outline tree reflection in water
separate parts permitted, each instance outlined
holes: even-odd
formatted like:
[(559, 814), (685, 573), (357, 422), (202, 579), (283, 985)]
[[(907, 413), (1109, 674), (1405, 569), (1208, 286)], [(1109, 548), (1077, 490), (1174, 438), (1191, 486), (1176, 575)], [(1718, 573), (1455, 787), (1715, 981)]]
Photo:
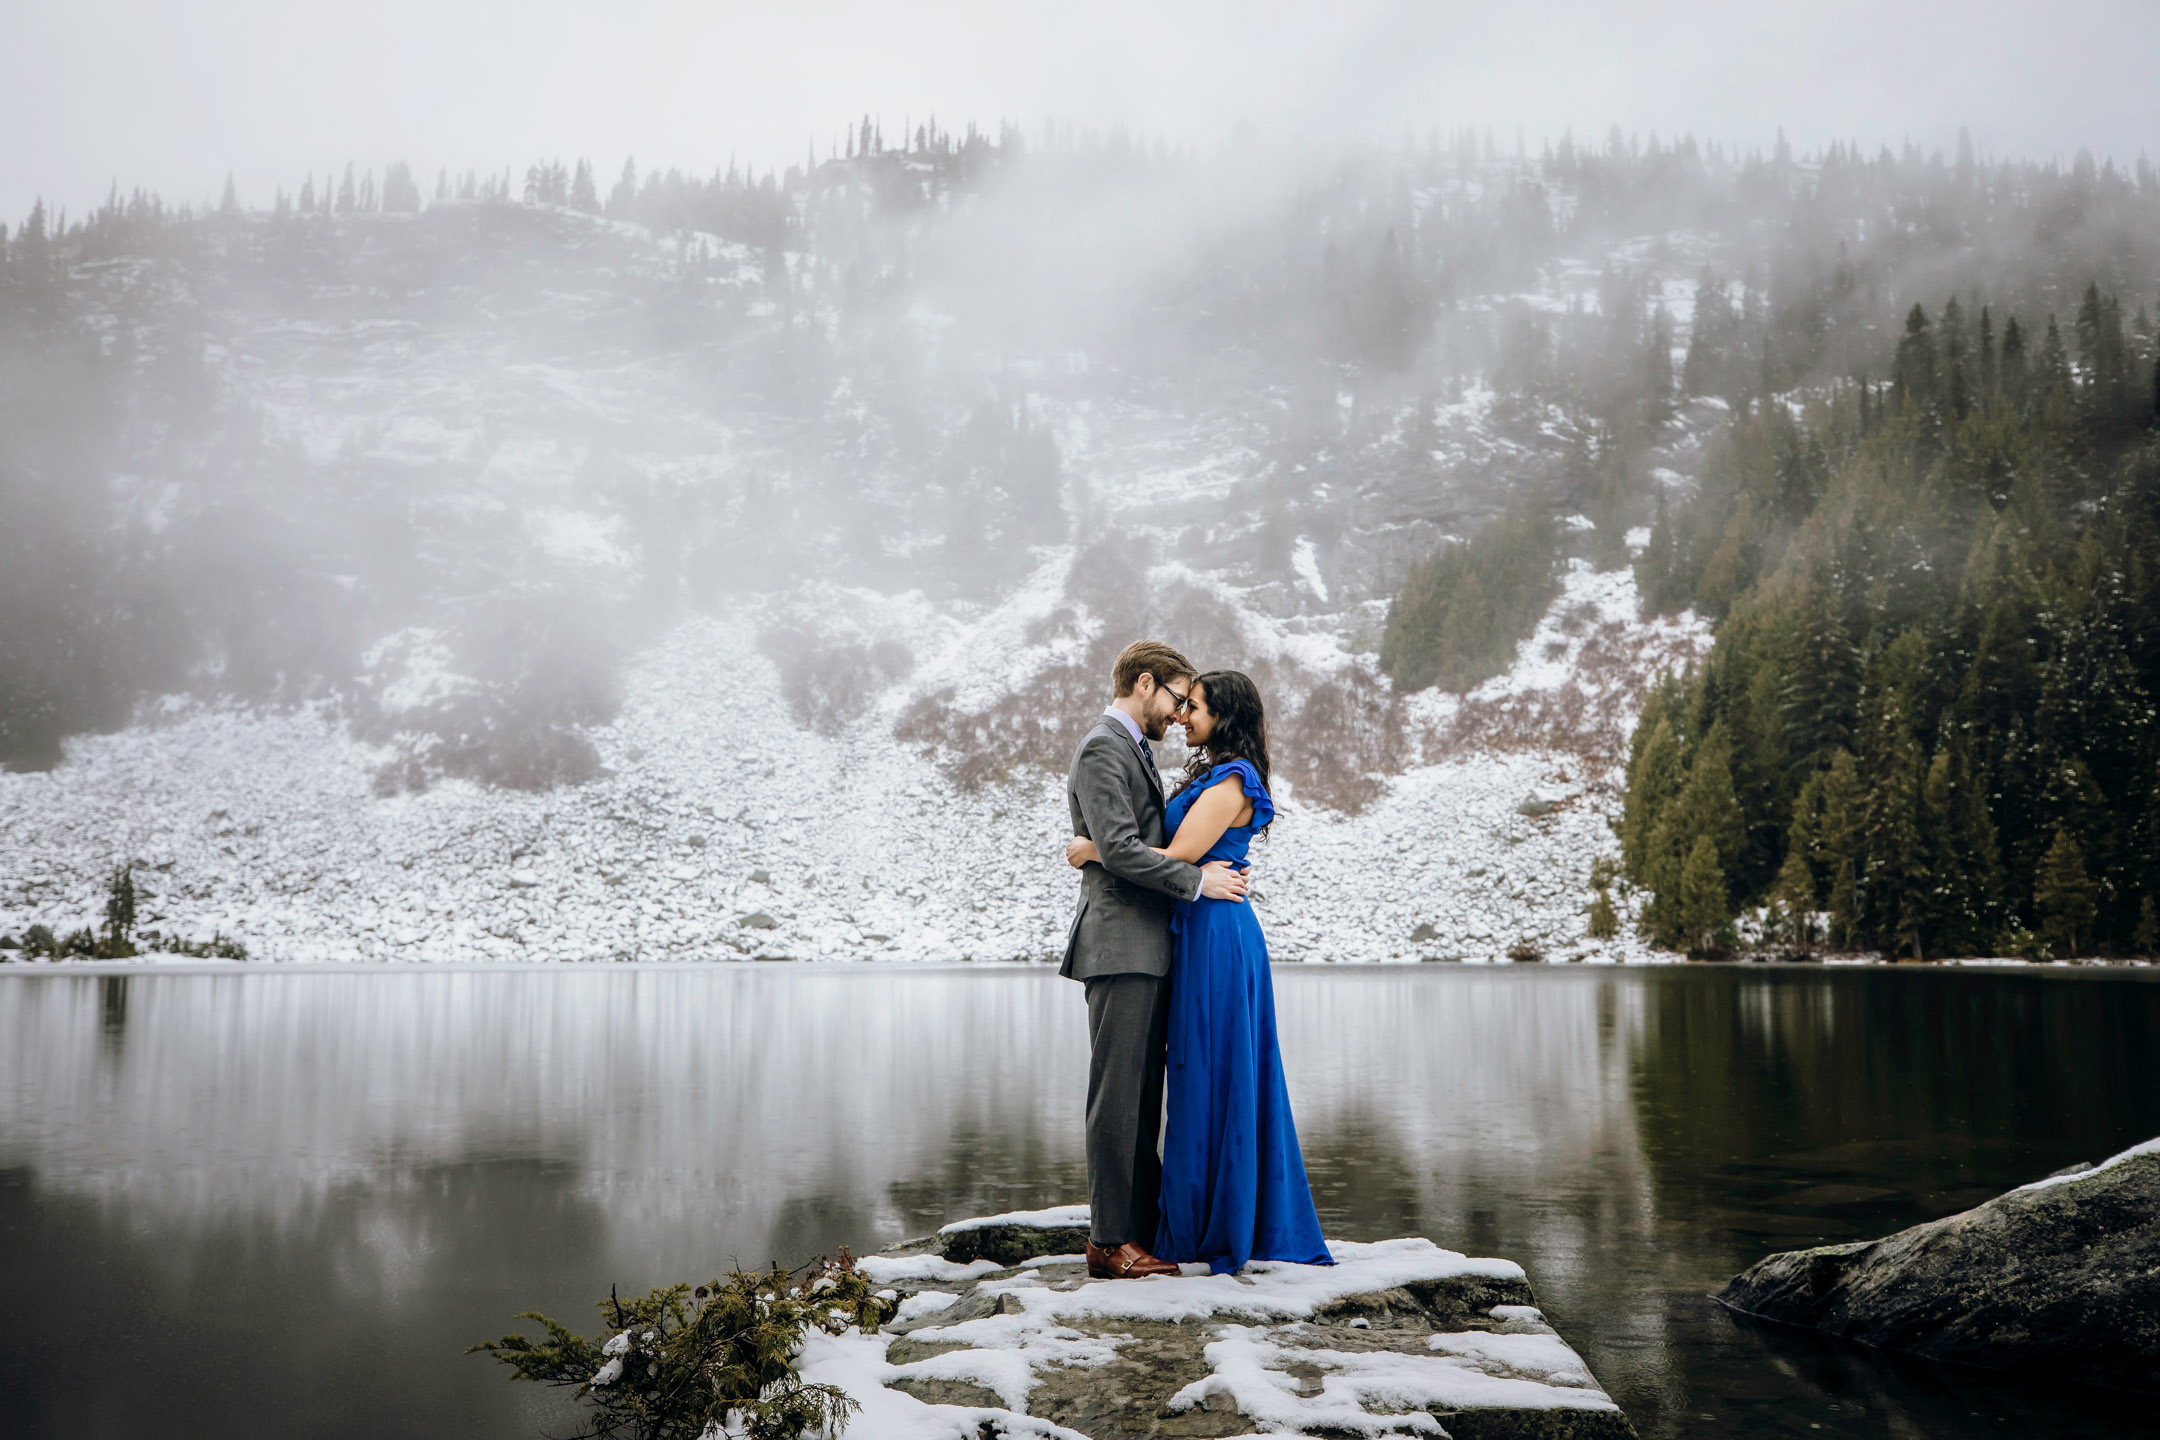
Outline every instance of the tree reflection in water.
[[(0, 1432), (101, 1435), (534, 1433), (549, 1402), (458, 1354), (529, 1307), (581, 1318), (601, 1293), (923, 1233), (947, 1218), (1079, 1199), (1085, 1029), (1078, 988), (1039, 971), (727, 967), (10, 975), (0, 982), (0, 1301), (25, 1321), (0, 1338)], [(1766, 1250), (1881, 1233), (2160, 1132), (2160, 988), (2140, 977), (1697, 968), (1644, 972), (1436, 967), (1342, 971), (1285, 967), (1277, 976), (1285, 1055), (1309, 1168), (1329, 1233), (1364, 1239), (1406, 1233), (1523, 1261), (1551, 1313), (1649, 1435), (1693, 1434), (1710, 1422), (1749, 1435), (2133, 1434), (2098, 1401), (2072, 1404), (1761, 1330), (1720, 1313), (1706, 1294)]]

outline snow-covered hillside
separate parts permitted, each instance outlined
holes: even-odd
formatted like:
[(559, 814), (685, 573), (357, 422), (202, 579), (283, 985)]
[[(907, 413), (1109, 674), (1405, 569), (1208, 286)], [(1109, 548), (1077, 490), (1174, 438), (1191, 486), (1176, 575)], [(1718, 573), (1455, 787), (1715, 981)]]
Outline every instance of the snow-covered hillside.
[[(56, 593), (80, 557), (105, 555), (110, 605), (43, 616), (18, 722), (0, 779), (0, 935), (96, 924), (114, 870), (136, 865), (143, 929), (239, 939), (261, 960), (733, 958), (1050, 960), (1061, 951), (1072, 900), (1057, 734), (1107, 700), (1106, 652), (1145, 632), (1258, 676), (1269, 698), (1282, 812), (1259, 854), (1259, 904), (1279, 954), (1304, 961), (1636, 957), (1635, 941), (1583, 941), (1589, 862), (1611, 848), (1618, 764), (1645, 685), (1706, 649), (1705, 626), (1641, 620), (1630, 576), (1620, 535), (1691, 471), (1725, 412), (1674, 388), (1713, 235), (1577, 226), (1565, 168), (1468, 150), (1349, 165), (1326, 192), (1211, 212), (1206, 237), (1119, 259), (1045, 251), (1066, 212), (951, 174), (950, 205), (917, 205), (899, 158), (834, 162), (780, 192), (714, 180), (708, 219), (755, 208), (759, 243), (492, 192), (404, 213), (235, 213), (76, 236), (47, 297), (112, 342), (110, 410), (85, 409), (56, 451), (105, 476), (103, 512), (51, 564), (0, 572), (25, 597)], [(1564, 517), (1562, 591), (1511, 669), (1467, 695), (1395, 695), (1376, 662), (1391, 599), (1413, 561), (1520, 505)], [(1197, 177), (1149, 169), (1112, 210), (1185, 215)], [(110, 671), (77, 696), (69, 658), (96, 639)]]
[[(530, 795), (450, 779), (422, 793), (379, 797), (372, 782), (385, 751), (350, 739), (328, 712), (175, 707), (148, 725), (76, 742), (58, 770), (0, 779), (0, 834), (6, 837), (0, 928), (94, 921), (113, 865), (140, 862), (146, 926), (240, 936), (260, 960), (609, 960), (613, 959), (1048, 960), (1059, 956), (1076, 886), (1060, 855), (1067, 826), (1061, 781), (1045, 775), (965, 792), (892, 733), (892, 716), (924, 685), (995, 684), (1001, 636), (1016, 633), (1047, 581), (970, 623), (861, 591), (827, 597), (836, 613), (906, 633), (925, 660), (920, 677), (834, 736), (797, 725), (759, 641), (759, 607), (687, 621), (630, 664), (622, 712), (594, 736), (607, 769), (591, 783)], [(1465, 698), (1419, 697), (1410, 728), (1432, 759), (1391, 780), (1380, 800), (1353, 818), (1286, 796), (1277, 823), (1259, 849), (1259, 909), (1278, 956), (1305, 961), (1496, 960), (1524, 942), (1554, 959), (1647, 959), (1635, 940), (1599, 944), (1583, 938), (1589, 861), (1614, 849), (1615, 774), (1592, 758), (1507, 738), (1551, 710), (1627, 712), (1638, 679), (1701, 653), (1704, 626), (1639, 623), (1627, 572), (1596, 574), (1578, 561), (1550, 615), (1511, 671)]]

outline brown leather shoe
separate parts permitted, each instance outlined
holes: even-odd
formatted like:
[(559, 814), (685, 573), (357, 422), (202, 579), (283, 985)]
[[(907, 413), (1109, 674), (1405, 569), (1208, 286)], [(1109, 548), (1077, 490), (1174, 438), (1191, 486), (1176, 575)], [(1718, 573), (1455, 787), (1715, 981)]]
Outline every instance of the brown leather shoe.
[(1088, 1273), (1095, 1278), (1138, 1278), (1157, 1275), (1175, 1276), (1180, 1273), (1177, 1264), (1159, 1259), (1136, 1243), (1127, 1242), (1113, 1249), (1107, 1249), (1090, 1242), (1086, 1251)]

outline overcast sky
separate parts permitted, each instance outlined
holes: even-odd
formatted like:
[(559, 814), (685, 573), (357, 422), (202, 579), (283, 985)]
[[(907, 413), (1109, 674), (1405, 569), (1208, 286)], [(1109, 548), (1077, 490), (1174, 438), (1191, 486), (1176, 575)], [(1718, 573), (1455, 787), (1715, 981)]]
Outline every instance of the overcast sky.
[(605, 183), (633, 153), (643, 165), (790, 164), (865, 110), (883, 119), (888, 137), (931, 112), (950, 127), (1015, 118), (1036, 135), (1046, 117), (1208, 144), (1240, 121), (1321, 138), (1477, 123), (1502, 137), (1604, 133), (1609, 124), (1767, 146), (1781, 124), (1802, 149), (1832, 138), (1948, 146), (1962, 123), (1995, 155), (2160, 154), (2160, 0), (1790, 0), (1767, 6), (1736, 0), (1496, 0), (1495, 4), (1430, 0), (999, 0), (995, 3), (829, 0), (368, 0), (0, 0), (0, 218), (16, 221), (38, 194), (79, 209), (114, 180), (199, 200), (232, 171), (248, 203), (351, 158), (364, 168), (403, 158), (430, 184), (438, 166), (498, 171), (544, 157), (592, 157)]

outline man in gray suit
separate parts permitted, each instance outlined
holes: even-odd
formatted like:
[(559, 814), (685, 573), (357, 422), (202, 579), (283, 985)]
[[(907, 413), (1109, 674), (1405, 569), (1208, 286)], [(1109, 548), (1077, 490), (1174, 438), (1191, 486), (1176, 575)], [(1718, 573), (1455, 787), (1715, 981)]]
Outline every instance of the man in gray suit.
[(1178, 1273), (1149, 1251), (1157, 1229), (1161, 1168), (1157, 1142), (1162, 1110), (1172, 944), (1172, 901), (1205, 897), (1243, 901), (1244, 875), (1223, 862), (1198, 867), (1159, 853), (1166, 840), (1162, 777), (1146, 741), (1161, 739), (1169, 722), (1184, 713), (1196, 670), (1180, 653), (1155, 641), (1128, 645), (1114, 665), (1114, 703), (1081, 741), (1068, 772), (1068, 798), (1074, 832), (1093, 840), (1102, 859), (1081, 869), (1081, 892), (1061, 973), (1085, 984), (1092, 1047), (1085, 1132), (1092, 1228), (1087, 1253), (1090, 1274), (1106, 1278)]

